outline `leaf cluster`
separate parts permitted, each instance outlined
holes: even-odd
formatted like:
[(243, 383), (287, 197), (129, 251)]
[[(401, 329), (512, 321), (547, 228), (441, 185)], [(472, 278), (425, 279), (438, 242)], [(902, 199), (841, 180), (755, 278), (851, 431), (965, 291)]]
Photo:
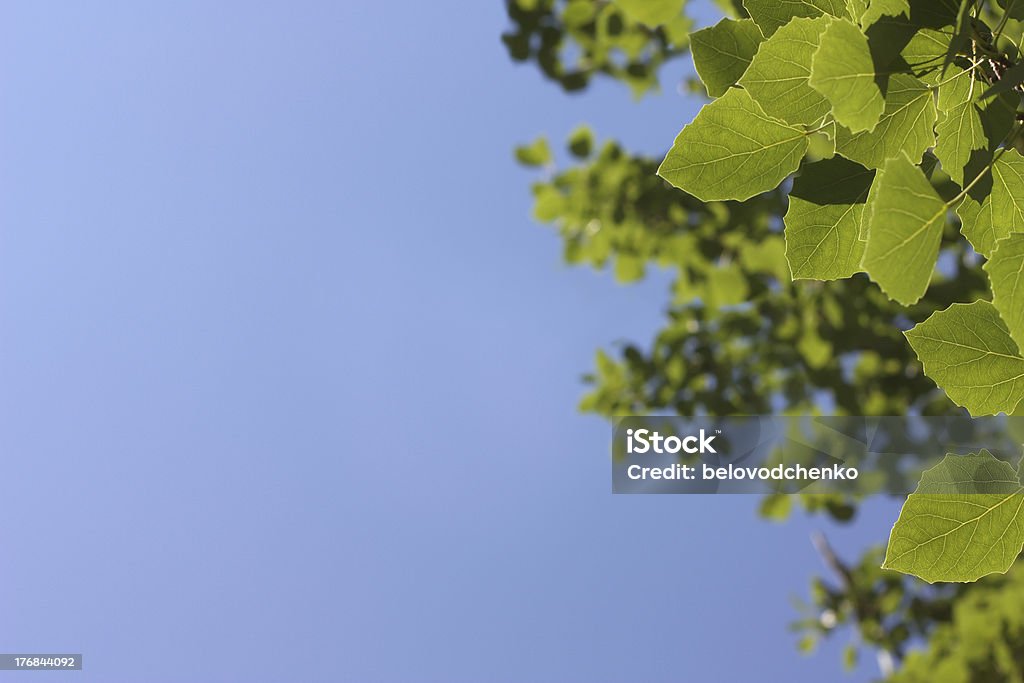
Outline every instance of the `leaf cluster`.
[[(894, 305), (915, 308), (950, 270), (939, 261), (950, 217), (956, 214), (960, 235), (951, 235), (983, 259), (989, 291), (934, 312), (904, 334), (926, 373), (954, 403), (975, 415), (1012, 414), (1024, 400), (1024, 162), (1018, 116), (1024, 71), (1018, 48), (1004, 40), (1017, 3), (991, 7), (980, 0), (743, 0), (750, 19), (727, 19), (693, 36), (695, 67), (714, 98), (679, 134), (657, 173), (677, 188), (706, 202), (744, 201), (789, 185), (789, 203), (784, 220), (786, 255), (793, 280), (844, 281), (864, 273)], [(1019, 486), (996, 505), (980, 498), (960, 504), (921, 493), (911, 496), (890, 541), (889, 567), (930, 580), (969, 580), (1010, 567), (1024, 543), (1006, 529), (1024, 527)], [(830, 146), (823, 160), (810, 155), (812, 137), (824, 134)], [(941, 519), (952, 526), (913, 524), (912, 519)], [(974, 519), (972, 504), (996, 511)], [(950, 544), (952, 533), (964, 546)], [(707, 43), (719, 49), (697, 49)]]

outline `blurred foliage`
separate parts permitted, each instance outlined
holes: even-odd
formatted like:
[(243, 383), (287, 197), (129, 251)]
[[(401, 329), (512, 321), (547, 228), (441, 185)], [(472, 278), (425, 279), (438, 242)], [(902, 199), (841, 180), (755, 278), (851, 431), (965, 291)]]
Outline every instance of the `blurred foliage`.
[(665, 5), (657, 0), (610, 2), (606, 0), (509, 0), (506, 5), (512, 27), (501, 37), (511, 57), (518, 62), (534, 61), (546, 78), (556, 82), (567, 91), (577, 91), (586, 87), (595, 74), (604, 74), (626, 83), (637, 96), (658, 87), (658, 69), (666, 62), (686, 53), (693, 22), (682, 11), (682, 1), (674, 3), (679, 11), (663, 25), (650, 26), (642, 21), (651, 19), (651, 13), (644, 10), (646, 3)]
[(878, 568), (886, 549), (882, 545), (869, 549), (855, 565), (846, 565), (820, 537), (815, 541), (832, 577), (828, 579), (817, 578), (812, 581), (810, 604), (797, 603), (802, 616), (793, 629), (802, 634), (801, 649), (809, 653), (820, 640), (852, 631), (857, 637), (845, 647), (847, 660), (856, 659), (864, 648), (874, 652), (887, 681), (894, 683), (985, 683), (1018, 682), (1024, 680), (1024, 569), (1019, 562), (1007, 575), (991, 575), (973, 584), (940, 584), (933, 586)]
[[(944, 243), (945, 281), (931, 288), (926, 298), (909, 310), (892, 303), (863, 276), (827, 284), (791, 280), (784, 252), (781, 218), (786, 206), (784, 188), (741, 202), (702, 202), (673, 188), (655, 175), (657, 160), (628, 154), (618, 144), (608, 141), (588, 155), (571, 151), (578, 132), (570, 140), (570, 154), (580, 162), (533, 185), (535, 218), (559, 230), (567, 262), (611, 269), (620, 283), (638, 281), (649, 267), (668, 269), (674, 277), (667, 323), (648, 350), (630, 343), (616, 352), (598, 351), (595, 371), (586, 377), (593, 390), (582, 400), (581, 409), (608, 416), (672, 411), (682, 415), (811, 412), (821, 405), (835, 405), (836, 414), (865, 415), (903, 414), (910, 408), (925, 414), (943, 414), (955, 408), (923, 373), (901, 333), (934, 311), (985, 294), (987, 283), (962, 243), (954, 238), (955, 225), (949, 225), (949, 239)], [(538, 143), (518, 150), (520, 159)]]
[(798, 602), (797, 607), (803, 616), (792, 627), (804, 637), (801, 642), (804, 650), (809, 652), (821, 640), (843, 631), (845, 627), (854, 627), (858, 639), (847, 646), (847, 661), (856, 661), (862, 648), (866, 646), (875, 650), (883, 662), (896, 662), (904, 656), (912, 642), (928, 636), (936, 623), (949, 621), (956, 598), (965, 589), (961, 586), (927, 586), (879, 568), (885, 549), (881, 546), (870, 548), (855, 565), (848, 565), (838, 558), (822, 537), (817, 537), (816, 544), (832, 575), (831, 579), (815, 578), (811, 585), (811, 604)]
[(1024, 681), (1024, 574), (1019, 563), (1007, 575), (988, 578), (967, 590), (952, 603), (951, 616), (945, 619), (931, 632), (926, 649), (908, 654), (902, 667), (890, 680), (894, 683), (984, 683)]

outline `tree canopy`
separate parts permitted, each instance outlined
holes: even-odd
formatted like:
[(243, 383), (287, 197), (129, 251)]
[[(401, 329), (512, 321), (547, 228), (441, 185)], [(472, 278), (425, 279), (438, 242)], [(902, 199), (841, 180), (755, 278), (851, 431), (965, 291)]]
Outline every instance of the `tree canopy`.
[[(598, 351), (581, 409), (607, 416), (672, 412), (685, 416), (831, 412), (849, 415), (990, 415), (1024, 410), (1024, 143), (1019, 114), (1024, 83), (1024, 0), (751, 0), (717, 2), (723, 16), (711, 26), (698, 26), (684, 0), (506, 0), (511, 27), (502, 38), (514, 60), (534, 62), (543, 74), (568, 91), (581, 90), (594, 78), (619, 79), (636, 96), (653, 96), (669, 69), (704, 106), (657, 159), (637, 155), (581, 126), (567, 138), (570, 166), (557, 168), (547, 140), (519, 147), (518, 161), (545, 171), (533, 188), (535, 218), (558, 229), (567, 262), (611, 270), (620, 283), (637, 281), (653, 266), (674, 273), (664, 326), (651, 342)], [(1003, 467), (986, 452), (960, 453), (925, 473), (896, 523), (888, 545), (848, 563), (820, 543), (833, 576), (813, 582), (813, 600), (797, 623), (805, 647), (852, 626), (851, 663), (862, 644), (874, 649), (891, 680), (1020, 681), (1024, 649), (1024, 610), (1003, 607), (980, 629), (983, 614), (995, 604), (1018, 605), (1021, 593), (1017, 558), (1024, 543), (1024, 493), (1018, 472)], [(856, 499), (807, 495), (766, 497), (761, 510), (768, 519), (785, 519), (794, 501), (844, 522), (855, 516)], [(928, 648), (908, 655), (911, 641), (928, 637)]]

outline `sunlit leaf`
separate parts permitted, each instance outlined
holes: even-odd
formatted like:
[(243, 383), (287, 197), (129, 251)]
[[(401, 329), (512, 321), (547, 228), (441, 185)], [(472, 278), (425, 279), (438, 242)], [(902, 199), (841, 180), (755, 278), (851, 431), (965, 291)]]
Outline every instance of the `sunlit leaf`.
[(785, 217), (786, 252), (794, 280), (802, 278), (828, 280), (849, 277), (860, 270), (865, 244), (860, 238), (864, 210), (875, 172), (839, 157), (804, 166), (794, 183), (790, 196), (789, 209)]
[(867, 39), (857, 26), (847, 20), (833, 20), (819, 40), (820, 45), (813, 56), (809, 83), (812, 88), (823, 95), (831, 105), (833, 116), (838, 123), (854, 133), (874, 130), (886, 106), (877, 82), (875, 70)]
[(1012, 467), (983, 450), (977, 454), (964, 456), (948, 455), (937, 465), (925, 472), (915, 493), (909, 496), (892, 531), (883, 567), (916, 576), (930, 583), (974, 581), (988, 574), (1006, 572), (1019, 555), (1024, 544), (1024, 492)]
[(912, 77), (900, 74), (890, 77), (885, 103), (885, 110), (875, 129), (871, 132), (853, 133), (840, 125), (837, 136), (837, 153), (870, 168), (880, 168), (889, 160), (904, 154), (913, 161), (919, 161), (926, 150), (935, 144), (934, 127), (937, 115), (934, 97), (930, 89), (922, 82)]
[(704, 107), (692, 122), (681, 131), (657, 173), (673, 185), (704, 201), (732, 199), (746, 199), (776, 187), (799, 166), (808, 144), (806, 131), (768, 116), (743, 89), (731, 89), (724, 96)]
[(773, 36), (763, 43), (740, 82), (762, 109), (771, 116), (793, 124), (813, 124), (821, 121), (830, 109), (829, 103), (821, 93), (810, 87), (808, 80), (811, 74), (810, 64), (821, 37), (832, 19), (826, 15), (815, 19), (797, 18), (778, 30)]
[(962, 230), (964, 235), (979, 253), (988, 254), (999, 240), (1014, 232), (1024, 232), (1024, 158), (1015, 150), (1011, 149), (1001, 154), (992, 166), (990, 178), (989, 193), (980, 204), (973, 198), (967, 197), (956, 211), (963, 221)]
[(744, 6), (752, 18), (761, 29), (765, 36), (770, 36), (777, 30), (788, 23), (791, 19), (801, 17), (818, 17), (825, 14), (837, 17), (844, 17), (848, 14), (845, 0), (743, 0)]
[(994, 252), (984, 267), (989, 274), (993, 296), (993, 304), (999, 313), (1018, 349), (1024, 348), (1024, 234), (1018, 233), (1009, 236), (999, 241)]
[(868, 199), (867, 244), (863, 261), (864, 269), (888, 296), (905, 305), (915, 303), (924, 295), (935, 268), (946, 212), (946, 204), (937, 194), (923, 172), (904, 157), (889, 160), (876, 178)]
[(696, 69), (709, 94), (715, 98), (722, 95), (743, 76), (758, 50), (763, 38), (759, 29), (750, 19), (736, 20), (726, 18), (715, 25), (696, 32), (691, 36), (691, 48)]
[(1024, 361), (1005, 324), (992, 304), (986, 301), (977, 301), (970, 304), (954, 304), (945, 310), (935, 313), (924, 322), (906, 332), (906, 336), (923, 365), (925, 373), (957, 404), (966, 408), (973, 415), (993, 415), (1002, 412), (1011, 413), (1024, 396)]

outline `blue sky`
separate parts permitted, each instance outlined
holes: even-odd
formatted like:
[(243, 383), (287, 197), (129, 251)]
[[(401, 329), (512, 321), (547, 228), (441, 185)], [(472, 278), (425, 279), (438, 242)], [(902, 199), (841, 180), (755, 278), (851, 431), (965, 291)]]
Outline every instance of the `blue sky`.
[[(821, 519), (772, 526), (755, 519), (755, 497), (631, 497), (610, 495), (607, 425), (574, 410), (595, 349), (624, 338), (646, 341), (659, 324), (666, 297), (664, 277), (623, 289), (607, 275), (563, 267), (556, 235), (529, 222), (529, 174), (514, 166), (511, 147), (544, 132), (557, 142), (580, 121), (651, 154), (663, 149), (699, 104), (671, 91), (637, 104), (615, 83), (569, 98), (528, 67), (511, 65), (498, 38), (506, 23), (500, 2), (132, 2), (8, 2), (0, 6), (0, 399), (0, 434), (5, 484), (0, 502), (0, 651), (82, 651), (87, 664), (78, 681), (495, 681), (617, 681), (868, 680), (871, 666), (847, 678), (840, 671), (837, 645), (812, 658), (800, 657), (785, 626), (796, 616), (789, 603), (821, 568), (807, 537)], [(896, 504), (880, 502), (867, 507), (857, 528), (829, 531), (841, 551), (886, 538)], [(676, 62), (663, 74), (672, 83), (689, 67)], [(68, 680), (63, 674), (34, 674), (39, 680)]]

